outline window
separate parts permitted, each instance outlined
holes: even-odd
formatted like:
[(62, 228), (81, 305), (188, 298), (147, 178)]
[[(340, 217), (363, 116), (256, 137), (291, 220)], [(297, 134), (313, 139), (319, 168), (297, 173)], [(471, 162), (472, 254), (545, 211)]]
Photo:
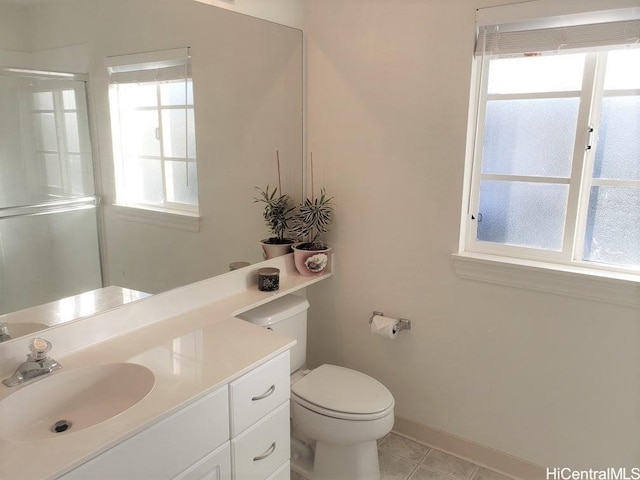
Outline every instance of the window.
[(86, 178), (87, 162), (91, 163), (87, 124), (82, 122), (86, 115), (83, 82), (60, 81), (43, 79), (32, 79), (30, 101), (32, 124), (34, 128), (35, 138), (34, 146), (40, 172), (41, 183), (48, 194), (61, 197), (75, 197), (93, 194), (93, 185)]
[(168, 51), (112, 57), (106, 60), (110, 74), (109, 97), (111, 113), (113, 147), (116, 182), (117, 204), (178, 213), (198, 213), (198, 201), (193, 86), (187, 48)]
[(637, 44), (640, 33), (640, 20), (630, 20), (525, 30), (512, 25), (480, 27), (476, 55), (478, 79), (473, 165), (465, 223), (464, 251), (631, 273), (640, 273), (640, 49)]

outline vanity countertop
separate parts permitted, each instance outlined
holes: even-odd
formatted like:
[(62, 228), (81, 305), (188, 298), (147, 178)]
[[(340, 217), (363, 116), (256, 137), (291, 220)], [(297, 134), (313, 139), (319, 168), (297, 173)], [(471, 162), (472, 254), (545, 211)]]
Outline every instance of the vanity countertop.
[(25, 322), (37, 323), (49, 327), (65, 323), (80, 318), (85, 317), (148, 297), (151, 294), (117, 286), (109, 286), (96, 289), (21, 310), (0, 315), (0, 321), (5, 321), (10, 324)]
[[(121, 332), (85, 348), (73, 351), (62, 357), (55, 356), (55, 344), (51, 355), (64, 366), (48, 376), (58, 375), (67, 370), (103, 364), (125, 362), (140, 364), (150, 369), (155, 374), (155, 385), (149, 394), (132, 408), (100, 424), (74, 432), (58, 434), (56, 438), (25, 442), (2, 440), (0, 434), (0, 478), (9, 480), (54, 479), (218, 388), (292, 347), (295, 341), (234, 317), (239, 313), (317, 282), (332, 275), (328, 274), (317, 277), (301, 277), (296, 274), (287, 274), (281, 280), (281, 289), (276, 294), (260, 292), (252, 284), (240, 292), (128, 332)], [(0, 384), (0, 430), (3, 416), (12, 414), (1, 409), (1, 400), (22, 387), (9, 388)], [(69, 331), (74, 327), (83, 330), (84, 319), (65, 327)], [(152, 302), (153, 297), (142, 301)]]

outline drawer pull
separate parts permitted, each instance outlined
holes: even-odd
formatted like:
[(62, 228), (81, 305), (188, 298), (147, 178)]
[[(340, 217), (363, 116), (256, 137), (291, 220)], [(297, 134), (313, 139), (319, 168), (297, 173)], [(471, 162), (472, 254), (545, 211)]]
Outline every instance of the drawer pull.
[(273, 394), (275, 392), (276, 386), (274, 383), (266, 392), (259, 396), (252, 397), (252, 401), (258, 401), (266, 398)]
[(264, 459), (268, 457), (275, 451), (276, 447), (276, 442), (273, 442), (269, 448), (261, 455), (257, 456), (253, 458), (253, 461), (259, 461)]

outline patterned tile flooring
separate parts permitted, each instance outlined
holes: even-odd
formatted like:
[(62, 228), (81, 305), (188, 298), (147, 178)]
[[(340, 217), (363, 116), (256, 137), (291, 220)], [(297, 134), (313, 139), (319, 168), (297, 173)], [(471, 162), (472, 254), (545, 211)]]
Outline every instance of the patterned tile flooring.
[[(381, 476), (381, 480), (512, 480), (511, 478), (479, 466), (457, 457), (437, 450), (392, 432), (378, 442), (378, 446)], [(306, 480), (303, 476), (291, 471), (291, 480)]]

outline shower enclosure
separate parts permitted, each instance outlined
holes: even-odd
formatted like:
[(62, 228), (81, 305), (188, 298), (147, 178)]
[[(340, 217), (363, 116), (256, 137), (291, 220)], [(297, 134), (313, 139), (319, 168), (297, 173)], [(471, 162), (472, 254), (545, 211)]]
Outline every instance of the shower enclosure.
[(9, 312), (102, 287), (97, 220), (97, 206), (87, 106), (86, 83), (82, 76), (17, 69), (0, 68), (0, 314)]

